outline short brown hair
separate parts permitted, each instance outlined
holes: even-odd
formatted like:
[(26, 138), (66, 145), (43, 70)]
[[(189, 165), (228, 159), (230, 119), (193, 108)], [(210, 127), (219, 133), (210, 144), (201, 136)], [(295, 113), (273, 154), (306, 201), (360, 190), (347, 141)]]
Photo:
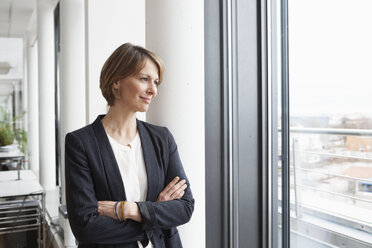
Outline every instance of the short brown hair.
[(119, 80), (136, 74), (141, 71), (144, 67), (147, 59), (151, 59), (156, 65), (158, 69), (159, 84), (161, 83), (163, 74), (164, 66), (163, 62), (157, 55), (150, 51), (140, 46), (133, 45), (129, 43), (125, 43), (116, 49), (106, 61), (103, 66), (101, 71), (100, 80), (100, 87), (102, 94), (105, 98), (109, 106), (113, 106), (115, 101), (115, 96), (113, 90), (113, 84)]

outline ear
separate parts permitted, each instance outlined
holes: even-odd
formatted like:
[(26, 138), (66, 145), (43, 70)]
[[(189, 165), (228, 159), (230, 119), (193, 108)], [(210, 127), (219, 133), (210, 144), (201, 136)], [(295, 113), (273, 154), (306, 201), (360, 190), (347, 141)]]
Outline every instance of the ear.
[(115, 97), (119, 97), (118, 96), (117, 92), (119, 92), (120, 86), (120, 85), (119, 81), (117, 81), (113, 83), (112, 88), (112, 92)]
[(119, 81), (115, 81), (113, 85), (113, 90), (117, 90), (120, 89), (120, 85)]

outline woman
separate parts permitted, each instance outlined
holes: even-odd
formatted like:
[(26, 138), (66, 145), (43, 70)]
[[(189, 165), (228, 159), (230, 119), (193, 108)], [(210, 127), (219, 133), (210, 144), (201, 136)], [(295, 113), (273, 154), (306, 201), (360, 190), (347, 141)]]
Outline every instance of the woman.
[(162, 78), (163, 64), (155, 54), (141, 47), (126, 43), (116, 49), (103, 66), (100, 78), (100, 88), (110, 107), (107, 114), (99, 116), (92, 124), (67, 134), (65, 145), (66, 191), (67, 208), (70, 225), (80, 247), (120, 247), (124, 248), (141, 247), (183, 247), (176, 227), (189, 221), (194, 208), (194, 200), (178, 154), (177, 147), (173, 137), (167, 128), (149, 124), (136, 119), (136, 112), (145, 112), (156, 95)]

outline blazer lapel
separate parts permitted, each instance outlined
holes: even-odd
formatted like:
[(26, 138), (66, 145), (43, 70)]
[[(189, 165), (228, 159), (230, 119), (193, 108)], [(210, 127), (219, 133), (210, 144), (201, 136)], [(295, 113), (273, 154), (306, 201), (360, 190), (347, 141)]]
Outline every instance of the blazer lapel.
[(153, 142), (149, 133), (145, 127), (142, 122), (137, 119), (137, 128), (140, 136), (142, 149), (146, 168), (148, 183), (148, 188), (146, 200), (151, 201), (156, 201), (158, 196), (159, 178), (159, 171), (158, 164), (156, 159), (156, 155)]
[(107, 184), (108, 182), (110, 193), (110, 199), (106, 199), (109, 200), (119, 201), (122, 200), (126, 200), (126, 197), (123, 183), (118, 165), (111, 146), (106, 133), (102, 124), (101, 119), (106, 115), (99, 115), (92, 125), (96, 136), (99, 148), (101, 154), (102, 162), (103, 169), (105, 173)]

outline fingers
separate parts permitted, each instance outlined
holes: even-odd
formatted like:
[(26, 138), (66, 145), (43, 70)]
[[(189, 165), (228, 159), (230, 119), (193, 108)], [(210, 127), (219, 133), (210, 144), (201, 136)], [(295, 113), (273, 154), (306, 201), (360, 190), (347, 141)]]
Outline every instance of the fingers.
[(157, 201), (166, 201), (175, 199), (179, 199), (183, 196), (184, 192), (184, 191), (187, 187), (186, 181), (187, 180), (183, 179), (179, 181), (179, 177), (175, 177), (165, 188), (159, 195)]
[(97, 209), (99, 214), (101, 215), (105, 215), (106, 216), (111, 217), (115, 215), (114, 208), (115, 202), (111, 201), (97, 201), (98, 205)]
[(179, 192), (180, 189), (184, 190), (184, 188), (185, 190), (187, 186), (186, 181), (187, 180), (183, 179), (180, 181), (169, 190), (168, 193), (169, 195), (173, 195), (174, 193)]
[[(177, 190), (185, 185), (186, 185), (186, 181), (187, 180), (184, 179), (180, 180), (178, 183), (174, 184), (169, 190), (168, 189), (166, 193), (170, 195), (171, 195), (177, 191)], [(173, 182), (172, 180), (171, 184)]]
[(105, 201), (98, 201), (98, 212), (100, 215), (104, 215)]
[(98, 205), (98, 212), (100, 215), (104, 215), (104, 211), (102, 206), (99, 204)]
[(179, 178), (177, 175), (165, 188), (162, 192), (168, 193), (169, 189), (170, 191), (172, 187), (173, 188), (179, 180)]
[(178, 199), (182, 198), (182, 196), (184, 195), (185, 191), (186, 187), (187, 189), (187, 184), (184, 184), (174, 192), (170, 196), (171, 199)]

